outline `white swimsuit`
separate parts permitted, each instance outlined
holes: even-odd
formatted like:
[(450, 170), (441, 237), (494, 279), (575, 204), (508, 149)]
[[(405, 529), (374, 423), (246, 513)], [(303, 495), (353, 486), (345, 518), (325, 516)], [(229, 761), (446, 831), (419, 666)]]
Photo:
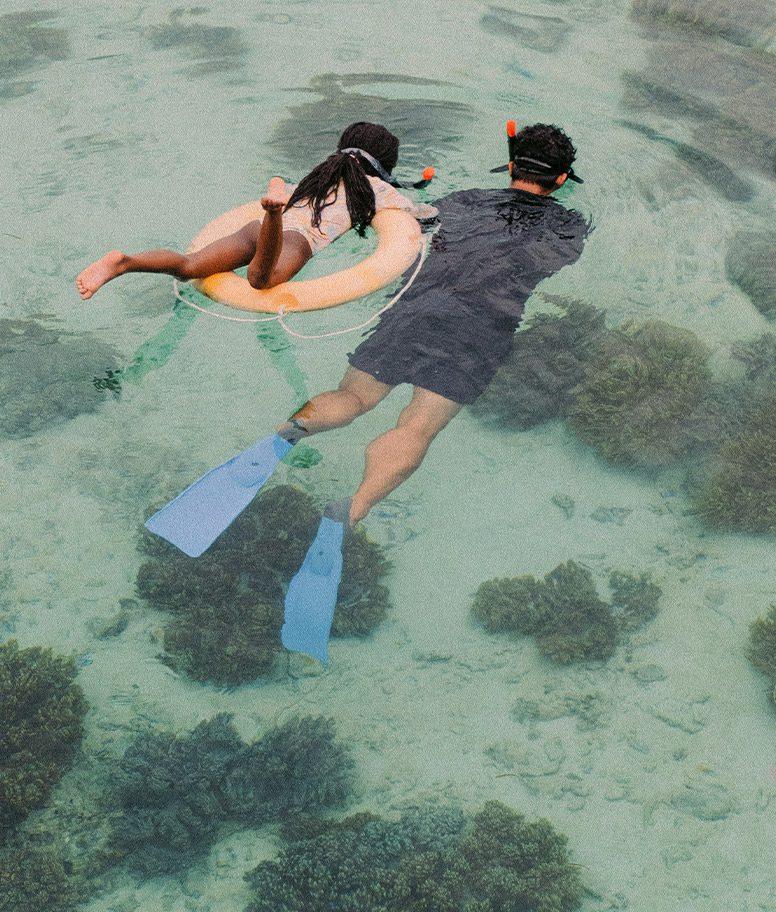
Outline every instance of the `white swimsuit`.
[[(344, 183), (340, 183), (336, 195), (329, 196), (335, 200), (321, 210), (320, 227), (312, 226), (312, 207), (309, 202), (296, 204), (283, 214), (283, 229), (296, 231), (303, 235), (308, 242), (314, 255), (349, 230), (352, 226), (346, 202)], [(437, 212), (433, 207), (423, 204), (415, 204), (386, 182), (377, 177), (367, 176), (375, 193), (375, 208), (377, 212), (386, 209), (397, 209), (406, 211), (421, 219), (432, 217)], [(291, 194), (296, 188), (295, 184), (287, 188)]]

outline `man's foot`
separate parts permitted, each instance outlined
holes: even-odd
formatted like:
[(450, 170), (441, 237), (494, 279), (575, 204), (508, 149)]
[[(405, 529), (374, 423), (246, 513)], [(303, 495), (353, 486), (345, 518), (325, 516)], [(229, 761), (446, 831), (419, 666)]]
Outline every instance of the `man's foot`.
[(347, 497), (340, 500), (331, 502), (325, 507), (324, 516), (344, 525), (346, 529), (351, 529), (355, 523), (351, 520), (352, 510), (352, 502), (353, 498)]
[(122, 251), (114, 250), (109, 252), (82, 271), (76, 279), (76, 286), (81, 297), (85, 300), (89, 299), (104, 284), (122, 274), (128, 257)]

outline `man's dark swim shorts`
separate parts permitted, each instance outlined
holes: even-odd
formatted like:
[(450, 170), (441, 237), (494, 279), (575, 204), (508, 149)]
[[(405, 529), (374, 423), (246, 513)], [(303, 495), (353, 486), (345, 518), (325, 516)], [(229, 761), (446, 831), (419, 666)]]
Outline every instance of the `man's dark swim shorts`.
[(437, 202), (442, 227), (433, 239), (431, 252), (415, 284), (399, 302), (382, 316), (378, 325), (348, 358), (352, 366), (391, 386), (406, 383), (426, 389), (464, 405), (473, 402), (487, 387), (496, 371), (512, 351), (514, 334), (521, 320), (525, 303), (538, 283), (579, 257), (589, 226), (578, 212), (566, 209), (551, 198), (511, 189), (503, 190), (470, 190), (452, 194)]

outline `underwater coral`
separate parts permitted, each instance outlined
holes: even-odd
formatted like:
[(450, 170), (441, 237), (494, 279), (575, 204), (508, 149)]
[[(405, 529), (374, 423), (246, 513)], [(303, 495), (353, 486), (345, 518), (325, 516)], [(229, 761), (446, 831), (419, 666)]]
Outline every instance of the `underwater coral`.
[[(280, 484), (263, 492), (202, 557), (191, 559), (163, 540), (145, 533), (141, 548), (152, 558), (140, 567), (137, 578), (137, 593), (153, 607), (175, 614), (164, 636), (167, 663), (197, 680), (235, 686), (269, 673), (278, 650), (285, 588), (300, 566), (316, 532), (321, 516), (311, 496), (291, 486)], [(343, 572), (332, 630), (334, 636), (367, 636), (385, 619), (389, 606), (388, 591), (381, 582), (390, 567), (380, 547), (359, 529), (346, 539), (343, 552)]]
[(606, 660), (613, 654), (623, 633), (651, 620), (656, 614), (661, 591), (646, 573), (639, 576), (616, 572), (610, 576), (611, 605), (600, 598), (591, 571), (572, 560), (556, 567), (540, 581), (529, 575), (491, 580), (482, 583), (474, 597), (471, 613), (485, 628), (493, 632), (506, 632), (521, 636), (534, 636), (540, 653), (562, 664), (580, 660)]
[(68, 864), (56, 851), (46, 848), (23, 845), (0, 851), (0, 912), (71, 912), (83, 898), (80, 880), (74, 876)]
[(655, 618), (659, 609), (659, 602), (662, 592), (647, 573), (643, 573), (638, 576), (614, 570), (609, 579), (612, 609), (621, 629), (635, 629)]
[(747, 650), (747, 656), (754, 666), (769, 677), (771, 685), (771, 698), (776, 704), (776, 605), (772, 605), (764, 617), (759, 618), (751, 625)]
[(337, 741), (331, 720), (311, 718), (295, 719), (264, 734), (260, 740), (248, 745), (241, 740), (228, 714), (219, 714), (181, 737), (169, 732), (142, 733), (123, 755), (115, 779), (120, 811), (113, 825), (112, 847), (116, 861), (125, 860), (131, 869), (148, 876), (177, 872), (204, 856), (215, 841), (222, 825), (231, 820), (254, 826), (265, 823), (288, 811), (303, 809), (313, 813), (340, 805), (351, 789), (353, 763), (344, 746)]
[(152, 732), (140, 735), (125, 752), (116, 775), (116, 786), (123, 815), (116, 824), (114, 842), (119, 857), (125, 856), (132, 869), (150, 875), (172, 872), (188, 864), (211, 846), (225, 817), (220, 786), (244, 746), (227, 715), (220, 715), (197, 726), (189, 735), (178, 737), (168, 732)]
[(292, 839), (289, 830), (277, 861), (265, 861), (246, 876), (254, 896), (246, 912), (329, 912), (333, 909), (355, 912), (515, 912), (572, 912), (580, 907), (582, 887), (576, 867), (569, 860), (565, 839), (546, 820), (530, 821), (499, 802), (489, 802), (470, 819), (456, 807), (431, 807), (410, 809), (397, 820), (384, 820), (367, 813), (308, 827), (304, 837)]
[(81, 742), (83, 734), (83, 720), (88, 708), (81, 688), (75, 683), (76, 667), (72, 659), (56, 655), (51, 650), (37, 647), (20, 649), (15, 640), (0, 644), (0, 842), (7, 830), (46, 802), (51, 790), (68, 768)]
[(691, 332), (653, 320), (638, 327), (627, 327), (609, 334), (596, 357), (587, 363), (584, 378), (575, 391), (569, 420), (580, 439), (596, 448), (603, 457), (615, 464), (652, 469), (661, 468), (688, 454), (692, 444), (688, 429), (691, 415), (700, 403), (712, 380), (708, 362), (708, 351)]
[(776, 533), (776, 392), (760, 401), (754, 408), (743, 409), (748, 417), (738, 436), (725, 442), (713, 460), (711, 473), (694, 495), (696, 508), (701, 518), (710, 526), (718, 530), (749, 533)]
[(304, 717), (291, 720), (265, 734), (260, 739), (245, 747), (223, 786), (230, 816), (249, 824), (256, 825), (294, 813), (309, 812), (316, 808), (334, 807), (343, 803), (351, 790), (354, 762), (337, 740), (333, 720), (321, 717)]
[(35, 321), (0, 319), (0, 399), (3, 403), (0, 432), (7, 437), (25, 437), (81, 414), (95, 411), (105, 397), (105, 391), (97, 388), (93, 381), (96, 375), (118, 366), (114, 350), (85, 333), (77, 335), (61, 332)]
[(603, 313), (591, 306), (578, 301), (550, 298), (551, 302), (559, 305), (565, 312), (561, 314), (538, 313), (515, 335), (513, 352), (497, 372), (488, 388), (472, 406), (472, 412), (480, 418), (516, 430), (525, 430), (555, 418), (565, 417), (572, 403), (571, 391), (583, 380), (585, 363), (593, 356), (607, 332)]

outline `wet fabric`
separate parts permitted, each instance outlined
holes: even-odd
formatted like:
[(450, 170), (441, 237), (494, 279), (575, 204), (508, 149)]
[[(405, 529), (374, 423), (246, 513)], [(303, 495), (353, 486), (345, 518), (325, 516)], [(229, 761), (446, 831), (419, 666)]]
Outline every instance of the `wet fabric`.
[(393, 308), (385, 313), (371, 334), (350, 356), (351, 365), (390, 385), (409, 383), (463, 404), (468, 404), (484, 391), (501, 363), (509, 356), (527, 299), (541, 281), (579, 258), (590, 226), (578, 212), (567, 209), (553, 199), (514, 189), (492, 190), (473, 189), (454, 193), (436, 202), (442, 227), (432, 239), (431, 253), (415, 284)]
[[(313, 211), (309, 201), (298, 203), (283, 213), (283, 226), (285, 230), (294, 230), (302, 234), (308, 242), (313, 253), (317, 253), (352, 228), (344, 183), (340, 182), (337, 192), (329, 195), (330, 203), (321, 210), (320, 226), (316, 227), (312, 225)], [(423, 205), (418, 206), (386, 182), (377, 177), (367, 176), (375, 195), (375, 212), (385, 209), (397, 209), (408, 212), (419, 218), (425, 218)], [(293, 193), (297, 185), (289, 185), (287, 189), (289, 194)]]

